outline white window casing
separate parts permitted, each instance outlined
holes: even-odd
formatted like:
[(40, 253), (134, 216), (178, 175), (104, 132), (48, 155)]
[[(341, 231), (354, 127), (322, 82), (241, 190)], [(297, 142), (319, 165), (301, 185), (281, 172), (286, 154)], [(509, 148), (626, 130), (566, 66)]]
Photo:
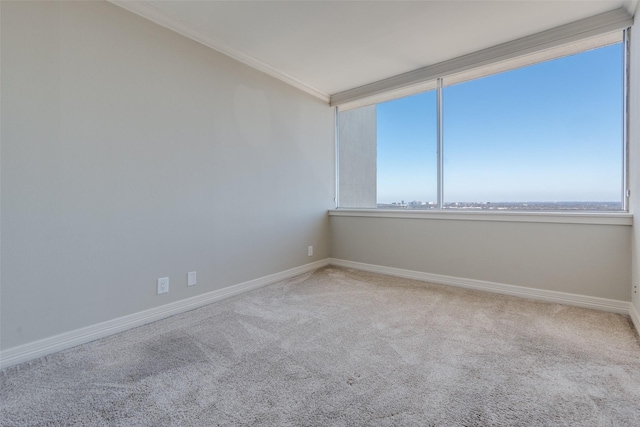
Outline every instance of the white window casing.
[(473, 53), (392, 77), (332, 95), (330, 101), (332, 106), (336, 106), (342, 111), (368, 105), (379, 103), (437, 88), (437, 79), (442, 78), (444, 87), (497, 73), (502, 72), (604, 46), (622, 41), (622, 31), (632, 25), (633, 19), (624, 8), (612, 11), (581, 20)]

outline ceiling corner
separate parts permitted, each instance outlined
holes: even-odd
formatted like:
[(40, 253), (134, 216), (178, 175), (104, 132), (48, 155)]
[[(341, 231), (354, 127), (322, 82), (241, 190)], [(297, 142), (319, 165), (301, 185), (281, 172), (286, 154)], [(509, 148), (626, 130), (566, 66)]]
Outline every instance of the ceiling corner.
[(623, 7), (633, 18), (638, 10), (639, 1), (637, 0), (624, 0), (623, 3)]
[(330, 101), (330, 95), (309, 85), (298, 79), (258, 59), (243, 53), (219, 41), (173, 16), (155, 7), (147, 1), (107, 0), (111, 3), (188, 38), (266, 74), (307, 93), (327, 103)]

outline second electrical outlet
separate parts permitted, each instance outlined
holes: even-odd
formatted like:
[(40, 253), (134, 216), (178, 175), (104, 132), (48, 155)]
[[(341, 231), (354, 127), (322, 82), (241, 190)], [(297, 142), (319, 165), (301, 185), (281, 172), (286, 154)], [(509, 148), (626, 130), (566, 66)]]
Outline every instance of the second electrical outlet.
[(169, 291), (169, 277), (166, 277), (162, 278), (158, 278), (157, 281), (157, 294), (161, 294), (168, 293)]

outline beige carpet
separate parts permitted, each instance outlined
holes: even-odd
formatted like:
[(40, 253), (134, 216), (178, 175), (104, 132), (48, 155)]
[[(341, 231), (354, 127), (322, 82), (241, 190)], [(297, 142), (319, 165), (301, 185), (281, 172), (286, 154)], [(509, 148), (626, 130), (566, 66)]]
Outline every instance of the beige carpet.
[(330, 267), (176, 316), (0, 372), (0, 423), (5, 426), (56, 425), (155, 426), (261, 425), (270, 426), (558, 426), (640, 426), (640, 344), (627, 316), (429, 284), (338, 268)]

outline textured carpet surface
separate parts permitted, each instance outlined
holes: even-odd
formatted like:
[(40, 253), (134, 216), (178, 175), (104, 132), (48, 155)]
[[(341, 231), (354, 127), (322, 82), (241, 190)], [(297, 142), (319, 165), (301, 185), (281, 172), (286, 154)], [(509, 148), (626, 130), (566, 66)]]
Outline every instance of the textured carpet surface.
[(463, 426), (640, 426), (640, 347), (637, 334), (625, 316), (389, 277), (333, 267), (327, 268), (18, 366), (0, 372), (0, 424), (6, 426), (54, 425), (163, 426), (168, 425), (370, 426), (412, 425)]

